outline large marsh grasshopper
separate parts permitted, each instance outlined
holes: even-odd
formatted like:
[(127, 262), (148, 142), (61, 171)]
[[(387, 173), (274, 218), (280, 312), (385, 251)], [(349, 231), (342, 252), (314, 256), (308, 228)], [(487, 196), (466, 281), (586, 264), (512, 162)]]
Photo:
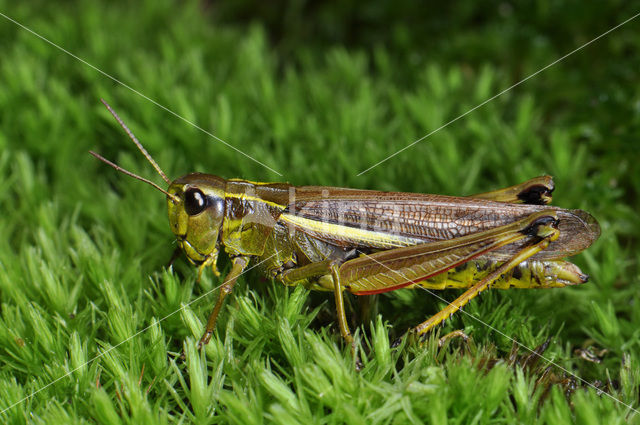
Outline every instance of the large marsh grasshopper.
[(199, 267), (199, 276), (209, 266), (217, 276), (216, 262), (221, 249), (231, 258), (232, 268), (225, 278), (199, 346), (207, 344), (214, 330), (217, 317), (225, 298), (232, 290), (239, 276), (253, 259), (261, 263), (267, 275), (287, 285), (303, 285), (311, 289), (334, 292), (340, 331), (346, 342), (353, 344), (345, 313), (343, 294), (345, 290), (357, 295), (371, 295), (416, 286), (433, 289), (469, 288), (441, 311), (413, 329), (414, 334), (422, 335), (449, 317), (481, 292), (489, 288), (551, 288), (584, 283), (588, 278), (578, 267), (562, 258), (576, 254), (588, 247), (598, 238), (600, 231), (597, 221), (587, 212), (547, 206), (554, 188), (551, 177), (544, 176), (504, 189), (465, 197), (362, 190), (317, 186), (296, 187), (286, 183), (259, 183), (236, 179), (227, 180), (210, 174), (192, 173), (171, 182), (114, 111), (105, 103), (110, 112), (169, 186), (167, 190), (122, 168), (93, 152), (94, 156), (118, 170), (152, 185), (166, 195), (170, 226), (187, 258)]

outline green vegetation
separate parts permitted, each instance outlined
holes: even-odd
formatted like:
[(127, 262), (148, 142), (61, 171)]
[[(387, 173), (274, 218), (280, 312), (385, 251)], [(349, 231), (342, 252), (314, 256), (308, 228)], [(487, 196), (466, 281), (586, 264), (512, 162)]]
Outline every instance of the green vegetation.
[[(640, 380), (640, 308), (639, 273), (640, 104), (638, 20), (630, 23), (361, 176), (357, 174), (638, 12), (625, 2), (594, 3), (541, 1), (519, 8), (504, 2), (409, 10), (413, 2), (375, 2), (361, 8), (346, 1), (321, 4), (290, 1), (278, 13), (241, 2), (235, 6), (193, 2), (147, 1), (131, 6), (90, 1), (73, 4), (0, 2), (0, 11), (283, 174), (279, 177), (0, 16), (0, 420), (4, 423), (304, 423), (528, 423), (639, 423), (639, 415), (582, 383), (566, 398), (567, 385), (535, 385), (547, 364), (522, 369), (508, 361), (514, 340), (533, 348), (552, 338), (545, 357), (637, 409)], [(389, 342), (445, 305), (424, 291), (400, 291), (376, 298), (373, 318), (358, 322), (365, 367), (358, 374), (333, 322), (333, 303), (329, 295), (287, 288), (264, 279), (254, 270), (242, 277), (218, 324), (218, 332), (203, 354), (193, 348), (216, 295), (197, 300), (221, 282), (209, 274), (197, 285), (193, 268), (180, 259), (172, 272), (164, 269), (174, 247), (165, 212), (164, 197), (151, 188), (119, 174), (88, 155), (89, 148), (146, 177), (160, 180), (100, 103), (100, 97), (111, 103), (171, 178), (196, 170), (245, 179), (462, 195), (499, 188), (545, 173), (556, 177), (555, 205), (589, 210), (602, 224), (602, 238), (574, 260), (592, 279), (581, 287), (543, 291), (489, 291), (444, 325), (440, 334), (462, 328), (474, 338), (468, 350), (459, 340), (440, 350), (433, 336), (423, 348), (405, 343), (395, 350)], [(588, 362), (573, 350), (593, 346), (602, 363)], [(550, 371), (559, 380), (569, 375), (554, 366)], [(359, 311), (355, 297), (349, 297), (353, 315)], [(453, 301), (456, 290), (439, 294)], [(472, 316), (499, 330), (497, 334)]]

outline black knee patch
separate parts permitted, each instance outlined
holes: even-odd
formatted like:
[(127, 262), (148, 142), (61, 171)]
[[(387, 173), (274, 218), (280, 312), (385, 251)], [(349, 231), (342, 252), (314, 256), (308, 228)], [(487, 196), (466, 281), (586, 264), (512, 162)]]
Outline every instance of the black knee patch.
[(548, 203), (555, 188), (553, 185), (549, 187), (542, 185), (535, 185), (524, 190), (520, 192), (517, 196), (517, 198), (526, 204), (537, 205), (544, 205)]
[(538, 218), (531, 224), (524, 229), (520, 231), (523, 234), (534, 237), (534, 236), (538, 236), (539, 230), (538, 232), (539, 226), (550, 226), (556, 228), (559, 222), (557, 218), (550, 216), (543, 216)]

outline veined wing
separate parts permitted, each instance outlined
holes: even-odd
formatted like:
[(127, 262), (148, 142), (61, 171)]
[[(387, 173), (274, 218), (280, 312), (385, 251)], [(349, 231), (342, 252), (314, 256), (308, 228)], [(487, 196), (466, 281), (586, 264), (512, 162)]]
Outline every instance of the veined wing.
[[(599, 236), (600, 230), (596, 220), (589, 214), (581, 210), (570, 210), (554, 207), (496, 202), (479, 199), (439, 195), (374, 191), (339, 188), (310, 186), (297, 188), (279, 220), (297, 230), (329, 243), (345, 247), (367, 249), (386, 249), (451, 239), (483, 231), (511, 223), (538, 211), (551, 210), (558, 212), (560, 237), (534, 259), (558, 259), (576, 254), (591, 245)], [(497, 260), (504, 259), (521, 248), (521, 244), (515, 243), (490, 253), (490, 257)]]

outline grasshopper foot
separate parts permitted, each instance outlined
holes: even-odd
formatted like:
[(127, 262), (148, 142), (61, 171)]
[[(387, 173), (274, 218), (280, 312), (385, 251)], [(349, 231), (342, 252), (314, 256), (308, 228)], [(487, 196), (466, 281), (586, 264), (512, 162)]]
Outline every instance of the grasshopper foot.
[(357, 372), (359, 372), (363, 367), (364, 366), (360, 359), (358, 352), (358, 349), (355, 338), (350, 334), (349, 335), (345, 337), (345, 341), (348, 345), (349, 343), (350, 350), (352, 357), (354, 360), (354, 366)]
[(364, 366), (358, 355), (356, 353), (354, 360), (354, 365), (356, 372), (360, 372)]
[(438, 347), (440, 348), (444, 347), (450, 343), (453, 339), (457, 338), (461, 338), (468, 348), (470, 339), (472, 339), (462, 330), (455, 330), (445, 335), (438, 340)]
[(405, 335), (403, 335), (395, 339), (391, 344), (391, 348), (395, 348), (399, 347), (402, 343), (402, 342), (405, 337)]
[(205, 331), (205, 332), (198, 343), (198, 347), (197, 345), (198, 350), (200, 350), (209, 343), (210, 339), (211, 339), (212, 333), (211, 331)]

